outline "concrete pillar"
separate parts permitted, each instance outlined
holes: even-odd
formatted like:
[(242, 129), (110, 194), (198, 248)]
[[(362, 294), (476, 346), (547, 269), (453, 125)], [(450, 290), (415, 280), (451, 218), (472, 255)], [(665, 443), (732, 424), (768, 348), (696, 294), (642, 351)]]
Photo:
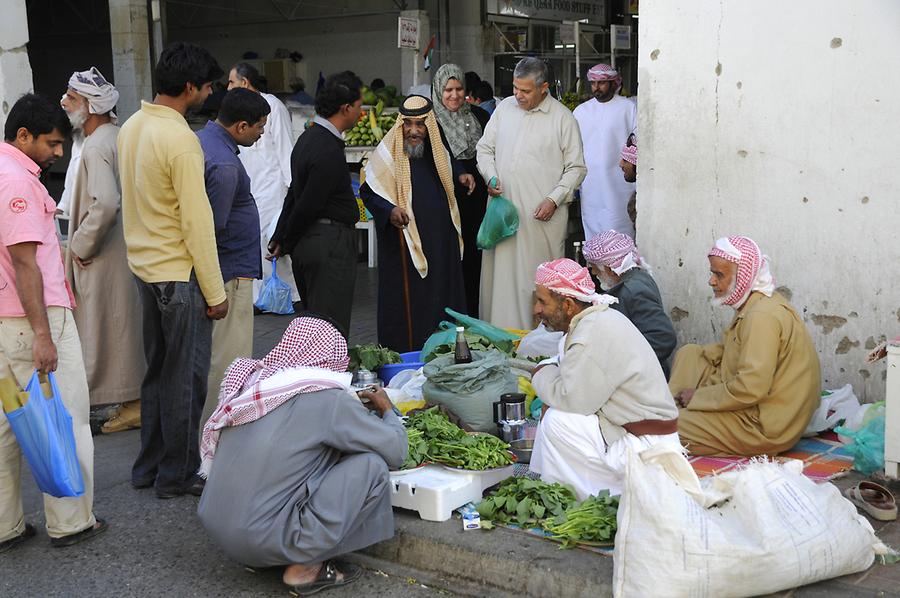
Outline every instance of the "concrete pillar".
[(0, 100), (0, 132), (5, 123), (8, 112), (20, 96), (33, 90), (32, 72), (28, 57), (26, 45), (29, 41), (27, 17), (25, 0), (5, 0), (4, 5), (3, 17), (0, 21)]
[(152, 100), (152, 69), (147, 4), (146, 0), (109, 0), (111, 39), (114, 72), (113, 78), (120, 95), (117, 112), (121, 123), (139, 109), (141, 100)]
[(401, 16), (409, 18), (419, 18), (419, 50), (401, 49), (401, 87), (400, 92), (405, 95), (409, 92), (409, 88), (414, 85), (430, 84), (432, 70), (426, 71), (422, 70), (424, 61), (421, 54), (431, 37), (429, 20), (427, 11), (413, 10), (401, 11)]
[(458, 64), (465, 71), (473, 70), (483, 78), (493, 84), (493, 58), (492, 37), (495, 33), (492, 28), (486, 29), (482, 24), (481, 3), (473, 2), (455, 2), (450, 4), (450, 31), (452, 42), (450, 50), (444, 61)]

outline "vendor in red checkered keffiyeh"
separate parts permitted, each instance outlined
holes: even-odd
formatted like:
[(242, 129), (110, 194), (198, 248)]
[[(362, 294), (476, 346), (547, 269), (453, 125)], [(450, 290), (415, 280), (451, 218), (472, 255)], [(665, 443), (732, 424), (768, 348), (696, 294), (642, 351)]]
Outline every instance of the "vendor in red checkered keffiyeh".
[(280, 342), (261, 360), (237, 359), (227, 369), (219, 394), (218, 406), (204, 427), (201, 442), (201, 462), (200, 474), (205, 477), (209, 473), (221, 430), (226, 427), (242, 425), (259, 419), (296, 395), (332, 388), (349, 389), (352, 375), (346, 371), (349, 362), (346, 340), (333, 324), (325, 320), (310, 316), (305, 316), (294, 319), (284, 333)]
[[(771, 298), (775, 287), (775, 281), (769, 270), (769, 260), (767, 256), (763, 255), (759, 247), (753, 240), (743, 236), (731, 236), (718, 239), (707, 255), (738, 265), (730, 288), (727, 293), (716, 292), (716, 298), (721, 304), (730, 306), (738, 310), (753, 291), (758, 291)], [(713, 271), (713, 278), (717, 273)]]

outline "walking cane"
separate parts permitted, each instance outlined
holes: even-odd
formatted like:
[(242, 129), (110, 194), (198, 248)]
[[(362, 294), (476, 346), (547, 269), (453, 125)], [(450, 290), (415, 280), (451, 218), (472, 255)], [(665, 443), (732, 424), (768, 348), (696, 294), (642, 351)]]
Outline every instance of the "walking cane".
[(400, 249), (402, 270), (403, 288), (406, 321), (407, 327), (408, 350), (413, 351), (411, 312), (408, 271), (407, 262), (407, 251), (403, 229), (398, 229), (400, 241)]

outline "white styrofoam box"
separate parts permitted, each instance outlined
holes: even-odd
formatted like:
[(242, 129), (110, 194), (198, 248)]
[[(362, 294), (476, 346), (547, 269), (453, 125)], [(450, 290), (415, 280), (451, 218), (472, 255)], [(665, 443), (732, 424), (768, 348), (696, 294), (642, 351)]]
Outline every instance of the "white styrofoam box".
[(887, 348), (887, 367), (885, 405), (886, 418), (885, 435), (885, 473), (888, 477), (897, 478), (900, 471), (900, 426), (900, 342), (892, 341)]
[(391, 473), (392, 491), (391, 506), (417, 511), (422, 519), (432, 521), (445, 521), (450, 519), (454, 510), (469, 502), (477, 502), (481, 500), (484, 490), (513, 475), (514, 465), (500, 469), (481, 472), (452, 470), (439, 465), (432, 464), (407, 473)]

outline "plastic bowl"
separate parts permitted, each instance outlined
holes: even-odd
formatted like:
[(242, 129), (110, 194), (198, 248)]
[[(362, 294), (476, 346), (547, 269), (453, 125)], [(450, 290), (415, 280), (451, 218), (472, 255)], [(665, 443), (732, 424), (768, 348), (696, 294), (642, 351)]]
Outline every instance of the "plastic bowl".
[(415, 370), (424, 366), (424, 362), (420, 361), (421, 355), (421, 351), (414, 351), (400, 354), (402, 363), (385, 365), (377, 370), (379, 377), (386, 387), (393, 377), (400, 372), (406, 370)]

